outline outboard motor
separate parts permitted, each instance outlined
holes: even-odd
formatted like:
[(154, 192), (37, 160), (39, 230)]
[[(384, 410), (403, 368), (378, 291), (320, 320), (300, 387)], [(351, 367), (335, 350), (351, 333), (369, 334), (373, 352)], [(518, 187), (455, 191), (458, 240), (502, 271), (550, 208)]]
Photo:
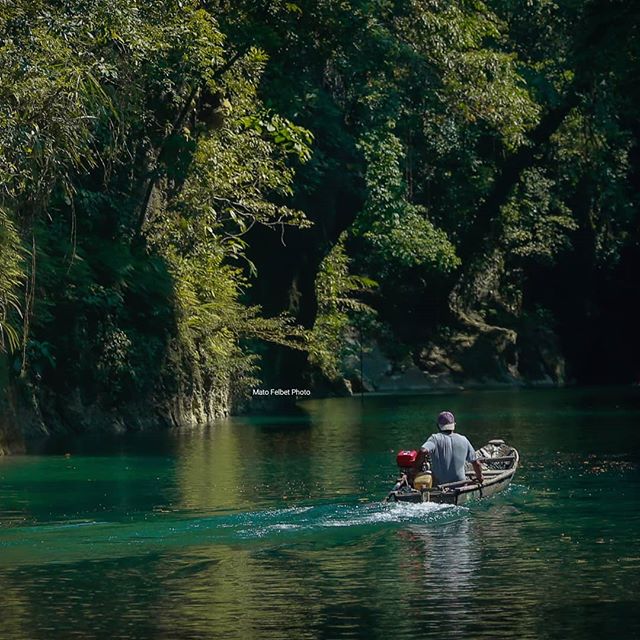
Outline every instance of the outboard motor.
[(425, 460), (422, 465), (421, 469), (416, 469), (416, 463), (418, 459), (418, 451), (414, 450), (402, 450), (397, 453), (396, 460), (401, 473), (401, 477), (394, 488), (396, 491), (405, 484), (421, 491), (431, 489), (433, 484), (432, 472), (429, 462)]
[(403, 450), (398, 452), (396, 459), (398, 466), (402, 472), (407, 473), (414, 470), (415, 464), (419, 453), (415, 450)]
[(400, 471), (400, 477), (394, 486), (393, 491), (398, 491), (402, 486), (411, 487), (412, 485), (412, 480), (416, 471), (415, 466), (418, 456), (418, 452), (415, 450), (400, 450), (395, 458)]

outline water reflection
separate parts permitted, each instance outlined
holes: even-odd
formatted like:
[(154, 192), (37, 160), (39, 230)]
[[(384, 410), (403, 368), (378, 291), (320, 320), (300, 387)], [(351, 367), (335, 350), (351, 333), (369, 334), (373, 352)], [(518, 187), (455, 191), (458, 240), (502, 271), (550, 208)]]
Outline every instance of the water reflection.
[(410, 592), (405, 595), (408, 610), (414, 609), (413, 615), (418, 617), (422, 624), (432, 629), (436, 626), (447, 637), (461, 637), (472, 630), (474, 620), (469, 604), (478, 583), (477, 573), (481, 564), (480, 548), (472, 532), (471, 520), (467, 514), (459, 519), (440, 526), (413, 525), (398, 532), (405, 564), (414, 564)]
[(475, 546), (470, 535), (470, 518), (464, 518), (458, 521), (438, 527), (416, 526), (411, 526), (401, 534), (421, 543), (423, 547), (424, 559), (423, 565), (424, 569), (423, 579), (424, 587), (446, 599), (456, 600), (469, 591), (473, 584), (474, 573), (478, 566), (479, 558), (478, 550)]
[[(248, 508), (257, 504), (271, 505), (274, 500), (294, 502), (304, 500), (321, 499), (330, 500), (344, 495), (359, 496), (367, 489), (362, 448), (366, 430), (362, 423), (359, 404), (351, 402), (336, 407), (328, 403), (321, 412), (313, 409), (297, 422), (232, 419), (217, 424), (198, 434), (183, 434), (178, 441), (179, 454), (176, 463), (176, 481), (180, 508), (207, 511)], [(380, 464), (374, 471), (380, 473)], [(390, 471), (383, 468), (386, 477)]]

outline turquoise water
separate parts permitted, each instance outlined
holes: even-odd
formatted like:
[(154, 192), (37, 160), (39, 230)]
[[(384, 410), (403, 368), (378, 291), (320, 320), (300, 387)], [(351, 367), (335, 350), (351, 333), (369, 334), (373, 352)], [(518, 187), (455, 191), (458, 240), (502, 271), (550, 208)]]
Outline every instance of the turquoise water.
[[(0, 637), (32, 640), (56, 638), (481, 638), (640, 638), (640, 510), (640, 393), (639, 389), (467, 392), (454, 395), (409, 395), (306, 401), (294, 416), (231, 419), (199, 431), (35, 442), (29, 455), (0, 459)], [(478, 447), (493, 437), (502, 437), (519, 449), (523, 463), (511, 488), (503, 494), (465, 507), (381, 504), (395, 476), (395, 450), (419, 445), (429, 433), (434, 415), (444, 408), (455, 411), (461, 431)]]

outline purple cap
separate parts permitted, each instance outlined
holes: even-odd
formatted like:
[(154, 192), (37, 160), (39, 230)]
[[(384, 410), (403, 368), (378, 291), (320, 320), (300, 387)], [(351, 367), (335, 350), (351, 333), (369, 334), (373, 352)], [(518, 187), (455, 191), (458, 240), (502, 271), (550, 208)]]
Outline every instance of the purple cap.
[(438, 416), (437, 420), (437, 424), (440, 430), (453, 430), (455, 427), (455, 419), (454, 414), (448, 411), (442, 411)]

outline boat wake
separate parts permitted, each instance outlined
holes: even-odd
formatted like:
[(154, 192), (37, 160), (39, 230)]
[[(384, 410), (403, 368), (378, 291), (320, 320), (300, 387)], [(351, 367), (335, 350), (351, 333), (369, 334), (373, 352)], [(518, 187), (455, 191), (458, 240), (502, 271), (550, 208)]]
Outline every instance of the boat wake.
[(293, 508), (263, 512), (253, 524), (261, 523), (256, 526), (237, 532), (241, 535), (264, 537), (283, 531), (305, 531), (310, 532), (335, 528), (345, 528), (372, 527), (389, 524), (435, 524), (449, 522), (467, 512), (467, 509), (431, 503), (411, 504), (390, 503), (386, 504), (347, 505), (343, 504)]
[(0, 569), (11, 565), (71, 562), (104, 559), (161, 552), (170, 548), (221, 544), (226, 545), (261, 543), (286, 544), (305, 543), (319, 535), (324, 539), (329, 535), (347, 541), (384, 527), (435, 526), (461, 519), (468, 512), (467, 508), (427, 503), (418, 504), (380, 503), (358, 504), (329, 503), (319, 505), (299, 506), (259, 511), (210, 515), (186, 512), (144, 513), (132, 514), (128, 521), (112, 522), (85, 520), (45, 523), (28, 526), (0, 528)]

